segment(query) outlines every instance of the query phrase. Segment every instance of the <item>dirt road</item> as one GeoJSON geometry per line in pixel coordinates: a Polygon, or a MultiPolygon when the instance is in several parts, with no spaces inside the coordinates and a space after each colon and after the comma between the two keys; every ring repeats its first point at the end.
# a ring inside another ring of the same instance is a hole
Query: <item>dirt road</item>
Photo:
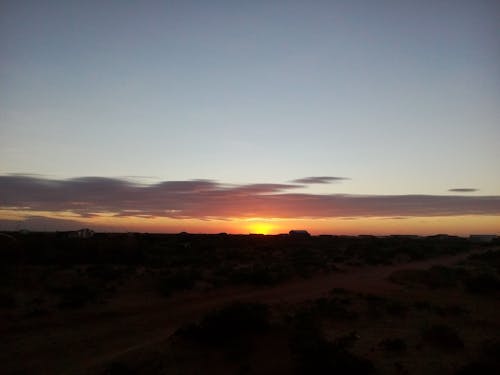
{"type": "Polygon", "coordinates": [[[304,280],[300,279],[272,287],[234,287],[202,292],[192,291],[179,294],[167,299],[151,294],[142,294],[115,300],[96,311],[62,312],[24,322],[4,330],[0,362],[5,365],[7,373],[33,373],[62,374],[84,372],[102,363],[107,363],[122,355],[153,345],[157,345],[167,339],[177,328],[200,317],[208,311],[234,301],[258,301],[270,304],[292,304],[326,295],[333,288],[344,288],[353,291],[380,294],[396,293],[400,288],[386,279],[392,272],[406,268],[423,269],[436,265],[451,265],[463,259],[471,253],[456,255],[415,262],[385,266],[372,266],[353,268],[304,280]]]}

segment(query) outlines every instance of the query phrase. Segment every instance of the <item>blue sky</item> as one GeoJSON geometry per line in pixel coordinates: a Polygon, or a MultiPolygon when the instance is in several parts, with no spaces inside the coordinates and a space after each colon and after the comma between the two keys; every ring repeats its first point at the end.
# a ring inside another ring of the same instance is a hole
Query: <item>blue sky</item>
{"type": "Polygon", "coordinates": [[[144,176],[144,181],[207,179],[236,184],[281,183],[309,176],[339,176],[351,178],[340,183],[311,185],[305,191],[322,194],[450,194],[447,189],[466,187],[480,189],[471,195],[500,195],[500,66],[500,7],[497,1],[473,1],[256,1],[252,2],[206,1],[2,1],[0,10],[0,174],[36,174],[55,179],[91,176],[111,177],[144,176]]]}

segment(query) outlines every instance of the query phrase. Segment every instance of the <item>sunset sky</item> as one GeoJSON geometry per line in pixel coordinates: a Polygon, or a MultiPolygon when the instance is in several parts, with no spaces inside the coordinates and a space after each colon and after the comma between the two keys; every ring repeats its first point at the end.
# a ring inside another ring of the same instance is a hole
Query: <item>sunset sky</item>
{"type": "Polygon", "coordinates": [[[264,1],[8,1],[0,1],[0,230],[63,230],[83,227],[112,231],[179,232],[281,233],[304,228],[315,234],[372,234],[500,233],[500,4],[497,0],[264,1]]]}

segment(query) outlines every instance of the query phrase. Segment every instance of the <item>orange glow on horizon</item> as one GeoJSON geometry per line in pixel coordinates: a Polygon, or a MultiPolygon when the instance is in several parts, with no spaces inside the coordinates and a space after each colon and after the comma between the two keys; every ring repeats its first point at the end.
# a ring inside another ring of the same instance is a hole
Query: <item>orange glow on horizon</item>
{"type": "Polygon", "coordinates": [[[274,227],[272,224],[261,222],[254,222],[256,223],[251,223],[248,227],[250,233],[257,234],[263,234],[265,235],[273,233],[274,227]]]}
{"type": "Polygon", "coordinates": [[[466,236],[470,234],[500,234],[500,223],[499,216],[491,215],[473,215],[399,218],[385,217],[322,218],[246,218],[204,219],[190,218],[182,219],[155,217],[148,218],[136,216],[118,217],[111,213],[101,213],[91,217],[81,217],[73,213],[62,211],[56,212],[34,211],[0,210],[0,218],[5,221],[1,230],[22,229],[50,231],[65,230],[70,223],[73,228],[86,227],[99,231],[169,233],[187,232],[192,233],[216,233],[225,232],[233,234],[272,234],[287,233],[293,229],[305,229],[314,235],[323,234],[346,235],[369,234],[379,235],[396,234],[406,234],[429,235],[443,233],[466,236]],[[30,217],[35,217],[38,226],[30,227],[30,221],[24,223],[30,217]],[[9,221],[14,224],[7,225],[9,221]]]}

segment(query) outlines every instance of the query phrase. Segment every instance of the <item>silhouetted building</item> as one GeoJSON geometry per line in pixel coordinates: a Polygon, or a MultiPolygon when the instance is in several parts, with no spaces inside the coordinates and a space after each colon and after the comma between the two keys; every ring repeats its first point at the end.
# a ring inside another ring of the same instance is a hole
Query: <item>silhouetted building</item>
{"type": "Polygon", "coordinates": [[[305,230],[291,230],[289,233],[290,236],[303,237],[308,237],[311,235],[305,230]]]}
{"type": "Polygon", "coordinates": [[[459,238],[459,237],[446,234],[435,234],[437,235],[433,235],[426,237],[430,239],[442,240],[446,240],[455,239],[459,238]]]}
{"type": "Polygon", "coordinates": [[[469,237],[470,241],[478,243],[489,243],[498,238],[498,236],[496,235],[482,234],[480,235],[470,235],[469,237]]]}
{"type": "Polygon", "coordinates": [[[404,239],[420,239],[424,238],[418,235],[408,234],[399,234],[397,235],[392,235],[388,236],[391,238],[404,239]]]}
{"type": "Polygon", "coordinates": [[[73,231],[58,232],[57,234],[62,237],[69,238],[89,238],[93,237],[95,233],[94,231],[87,228],[84,228],[79,230],[73,231]]]}

